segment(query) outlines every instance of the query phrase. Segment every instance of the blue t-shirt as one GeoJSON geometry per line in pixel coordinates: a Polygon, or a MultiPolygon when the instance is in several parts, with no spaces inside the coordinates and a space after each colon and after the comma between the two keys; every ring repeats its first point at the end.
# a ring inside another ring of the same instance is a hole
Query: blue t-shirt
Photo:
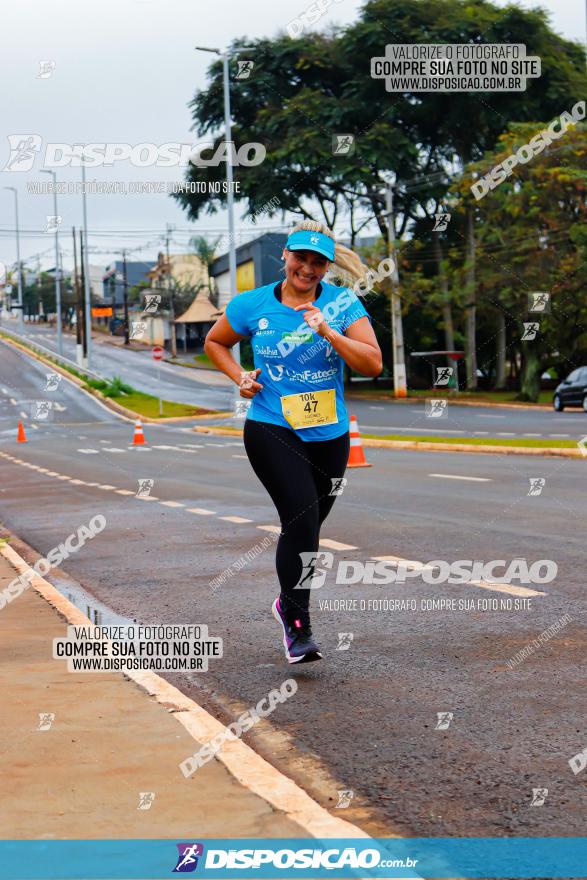
{"type": "MultiPolygon", "coordinates": [[[[337,423],[306,427],[294,431],[304,441],[326,440],[336,438],[349,430],[349,420],[344,401],[343,384],[344,361],[326,340],[309,327],[303,319],[303,310],[297,310],[280,302],[275,294],[277,281],[268,285],[239,294],[227,303],[225,314],[234,332],[250,338],[254,356],[254,367],[262,369],[257,381],[265,387],[253,397],[246,418],[293,429],[283,415],[281,397],[288,394],[335,389],[337,423]]],[[[356,294],[348,289],[321,282],[321,291],[314,303],[321,311],[330,327],[342,333],[354,322],[368,314],[356,294]]]]}

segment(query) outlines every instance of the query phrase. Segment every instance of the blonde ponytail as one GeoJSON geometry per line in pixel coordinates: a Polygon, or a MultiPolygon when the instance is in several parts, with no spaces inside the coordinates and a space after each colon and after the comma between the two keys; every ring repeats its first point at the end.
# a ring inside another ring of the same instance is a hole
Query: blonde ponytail
{"type": "Polygon", "coordinates": [[[349,248],[336,242],[333,232],[326,226],[318,221],[310,220],[304,220],[293,228],[290,232],[305,231],[309,231],[322,233],[335,241],[335,257],[333,265],[334,269],[333,273],[346,285],[350,286],[357,280],[361,280],[365,278],[367,271],[367,267],[356,253],[349,248]]]}

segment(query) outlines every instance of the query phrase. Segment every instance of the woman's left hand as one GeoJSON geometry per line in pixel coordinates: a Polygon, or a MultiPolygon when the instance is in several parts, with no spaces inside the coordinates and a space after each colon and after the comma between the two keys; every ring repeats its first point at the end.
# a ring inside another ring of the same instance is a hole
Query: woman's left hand
{"type": "Polygon", "coordinates": [[[311,302],[308,302],[295,307],[295,310],[305,309],[303,316],[306,323],[321,336],[325,336],[330,329],[320,309],[311,302]]]}

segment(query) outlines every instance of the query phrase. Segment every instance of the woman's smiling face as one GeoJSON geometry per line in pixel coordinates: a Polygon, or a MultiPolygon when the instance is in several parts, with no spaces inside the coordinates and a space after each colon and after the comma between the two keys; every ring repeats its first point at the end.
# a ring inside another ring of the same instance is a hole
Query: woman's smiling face
{"type": "Polygon", "coordinates": [[[313,251],[305,250],[290,251],[284,248],[283,255],[285,262],[285,272],[288,283],[299,292],[309,292],[317,286],[328,270],[329,262],[326,257],[313,251]]]}

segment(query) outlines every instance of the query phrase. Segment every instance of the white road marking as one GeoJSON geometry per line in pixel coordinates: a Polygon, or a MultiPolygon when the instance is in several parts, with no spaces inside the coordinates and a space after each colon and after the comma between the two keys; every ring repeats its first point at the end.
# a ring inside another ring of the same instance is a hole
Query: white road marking
{"type": "Polygon", "coordinates": [[[37,424],[33,423],[29,426],[33,429],[38,431],[39,427],[37,424]]]}
{"type": "Polygon", "coordinates": [[[193,444],[189,443],[191,444],[181,444],[181,447],[186,447],[192,449],[199,449],[204,448],[203,444],[193,444]]]}
{"type": "Polygon", "coordinates": [[[522,434],[523,437],[532,438],[538,438],[543,436],[542,434],[538,433],[526,433],[522,434]]]}
{"type": "Polygon", "coordinates": [[[253,522],[252,520],[237,516],[220,516],[219,519],[227,521],[238,524],[250,523],[253,522]]]}
{"type": "Polygon", "coordinates": [[[27,418],[27,414],[23,411],[19,411],[21,412],[19,413],[22,418],[25,419],[27,418]]]}
{"type": "Polygon", "coordinates": [[[185,507],[185,505],[181,503],[174,501],[161,501],[160,503],[162,506],[166,506],[174,508],[178,508],[185,507]]]}
{"type": "Polygon", "coordinates": [[[10,398],[10,403],[14,405],[17,405],[17,403],[16,399],[12,398],[10,398]]]}
{"type": "Polygon", "coordinates": [[[157,496],[145,495],[136,495],[137,498],[144,501],[159,501],[159,499],[157,496]]]}
{"type": "Polygon", "coordinates": [[[320,539],[319,544],[330,549],[339,550],[354,550],[358,549],[358,547],[339,542],[329,539],[320,539]]]}
{"type": "Polygon", "coordinates": [[[117,489],[116,492],[117,494],[126,495],[135,495],[136,493],[129,490],[121,489],[117,489]]]}
{"type": "Polygon", "coordinates": [[[117,488],[116,487],[108,484],[98,484],[98,487],[104,490],[109,491],[113,491],[117,488]]]}
{"type": "Polygon", "coordinates": [[[110,447],[104,447],[103,450],[104,451],[112,453],[124,453],[128,450],[120,449],[122,448],[110,447]]]}
{"type": "Polygon", "coordinates": [[[378,425],[367,425],[363,424],[361,427],[363,431],[372,430],[379,430],[391,433],[406,432],[412,434],[426,434],[430,433],[453,434],[463,434],[463,430],[452,429],[434,428],[422,425],[414,427],[402,427],[391,425],[384,426],[378,425]]]}
{"type": "Polygon", "coordinates": [[[496,432],[496,436],[501,437],[513,437],[517,436],[513,433],[509,432],[496,432]]]}
{"type": "Polygon", "coordinates": [[[553,434],[555,433],[547,435],[551,438],[568,438],[571,436],[568,434],[553,434]]]}
{"type": "Polygon", "coordinates": [[[99,454],[99,450],[94,449],[90,448],[79,448],[76,450],[80,453],[87,454],[99,454]]]}
{"type": "Polygon", "coordinates": [[[178,451],[178,447],[174,446],[166,445],[154,445],[150,448],[162,450],[169,450],[178,451]]]}
{"type": "Polygon", "coordinates": [[[490,478],[484,478],[451,474],[431,473],[427,476],[438,478],[461,480],[469,481],[482,482],[489,482],[493,480],[490,478]]]}
{"type": "Polygon", "coordinates": [[[368,408],[372,410],[384,410],[385,408],[386,407],[374,405],[370,405],[368,408]]]}
{"type": "Polygon", "coordinates": [[[2,392],[7,395],[9,394],[9,392],[6,388],[2,386],[2,392]]]}
{"type": "Polygon", "coordinates": [[[281,534],[281,528],[274,525],[258,525],[257,528],[261,530],[267,531],[271,533],[277,534],[281,534]]]}
{"type": "Polygon", "coordinates": [[[247,459],[248,457],[248,456],[240,454],[232,454],[232,456],[231,457],[239,459],[247,459]]]}
{"type": "Polygon", "coordinates": [[[85,485],[85,481],[84,480],[76,479],[71,479],[70,482],[75,485],[85,485]]]}
{"type": "Polygon", "coordinates": [[[480,418],[493,419],[505,419],[506,417],[505,415],[495,414],[483,414],[475,413],[476,417],[480,418]]]}
{"type": "Polygon", "coordinates": [[[474,434],[480,436],[488,436],[490,432],[486,431],[475,431],[474,434]]]}
{"type": "MultiPolygon", "coordinates": [[[[541,596],[546,595],[546,593],[514,585],[472,580],[467,582],[448,586],[467,586],[472,585],[484,589],[501,592],[522,597],[541,596]]],[[[418,571],[422,571],[426,569],[431,570],[438,568],[438,566],[433,566],[412,560],[403,559],[400,557],[389,556],[372,556],[371,559],[378,561],[390,561],[405,564],[406,568],[418,571]]]]}
{"type": "Polygon", "coordinates": [[[216,512],[214,511],[202,508],[188,508],[187,511],[188,512],[200,515],[216,515],[216,512]]]}

